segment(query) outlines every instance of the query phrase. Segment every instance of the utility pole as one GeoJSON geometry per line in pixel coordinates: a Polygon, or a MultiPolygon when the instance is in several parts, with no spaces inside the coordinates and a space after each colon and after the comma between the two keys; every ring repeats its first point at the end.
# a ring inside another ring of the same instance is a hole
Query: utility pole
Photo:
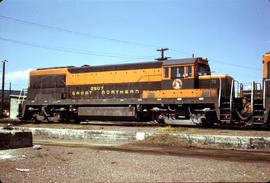
{"type": "Polygon", "coordinates": [[[166,60],[171,57],[165,57],[164,54],[165,51],[170,50],[167,48],[162,48],[155,50],[161,52],[161,56],[162,57],[155,59],[159,61],[166,60]]]}
{"type": "Polygon", "coordinates": [[[1,107],[1,111],[0,112],[1,112],[0,116],[3,117],[4,103],[4,98],[5,94],[4,96],[5,92],[5,63],[9,61],[5,60],[3,61],[2,62],[3,66],[2,73],[2,98],[1,107]]]}

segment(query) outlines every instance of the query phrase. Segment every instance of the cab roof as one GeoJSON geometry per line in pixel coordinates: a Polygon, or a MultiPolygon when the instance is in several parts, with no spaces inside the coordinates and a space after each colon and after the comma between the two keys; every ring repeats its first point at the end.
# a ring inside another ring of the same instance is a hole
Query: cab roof
{"type": "Polygon", "coordinates": [[[163,61],[163,65],[162,63],[163,66],[172,65],[183,65],[188,64],[203,63],[208,63],[208,60],[200,57],[196,58],[192,58],[176,59],[172,59],[163,61]]]}
{"type": "Polygon", "coordinates": [[[177,59],[173,59],[157,61],[144,62],[130,63],[121,64],[107,65],[100,65],[96,66],[84,65],[80,67],[68,66],[62,67],[58,67],[40,68],[36,70],[42,70],[59,69],[63,69],[67,68],[69,72],[74,73],[93,72],[109,71],[116,70],[124,70],[139,69],[156,68],[160,68],[161,66],[180,65],[190,64],[201,63],[208,63],[208,60],[200,57],[196,58],[191,58],[177,59]]]}

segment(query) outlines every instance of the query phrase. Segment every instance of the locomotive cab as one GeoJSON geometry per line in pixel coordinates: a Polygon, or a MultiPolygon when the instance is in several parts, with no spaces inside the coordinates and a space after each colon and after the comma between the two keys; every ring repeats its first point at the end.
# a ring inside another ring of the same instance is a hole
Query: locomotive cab
{"type": "Polygon", "coordinates": [[[210,75],[210,68],[208,64],[208,60],[207,59],[199,58],[191,58],[189,59],[180,59],[168,60],[164,61],[162,67],[163,67],[162,88],[163,89],[168,89],[166,90],[175,89],[191,89],[198,88],[198,77],[201,76],[210,75]]]}

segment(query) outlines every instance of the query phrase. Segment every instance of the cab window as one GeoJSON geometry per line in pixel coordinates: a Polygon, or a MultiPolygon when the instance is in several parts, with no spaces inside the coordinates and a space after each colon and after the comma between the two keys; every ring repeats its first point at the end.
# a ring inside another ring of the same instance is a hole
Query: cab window
{"type": "Polygon", "coordinates": [[[210,75],[210,70],[208,65],[202,64],[198,64],[197,67],[197,75],[199,76],[206,75],[210,75]]]}
{"type": "Polygon", "coordinates": [[[164,78],[168,78],[169,76],[169,68],[167,67],[168,68],[164,68],[164,78]]]}
{"type": "Polygon", "coordinates": [[[180,67],[172,67],[171,70],[171,75],[172,79],[179,78],[183,78],[184,76],[184,67],[182,66],[178,66],[180,67]]]}
{"type": "Polygon", "coordinates": [[[187,66],[186,69],[186,77],[191,77],[192,75],[192,66],[187,66]]]}

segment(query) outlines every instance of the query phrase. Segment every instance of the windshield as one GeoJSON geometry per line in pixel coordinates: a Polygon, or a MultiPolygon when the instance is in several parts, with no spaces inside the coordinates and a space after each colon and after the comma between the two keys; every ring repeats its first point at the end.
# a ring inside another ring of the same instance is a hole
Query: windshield
{"type": "Polygon", "coordinates": [[[210,75],[210,69],[208,65],[202,64],[198,64],[197,67],[197,75],[200,76],[206,75],[210,75]]]}

